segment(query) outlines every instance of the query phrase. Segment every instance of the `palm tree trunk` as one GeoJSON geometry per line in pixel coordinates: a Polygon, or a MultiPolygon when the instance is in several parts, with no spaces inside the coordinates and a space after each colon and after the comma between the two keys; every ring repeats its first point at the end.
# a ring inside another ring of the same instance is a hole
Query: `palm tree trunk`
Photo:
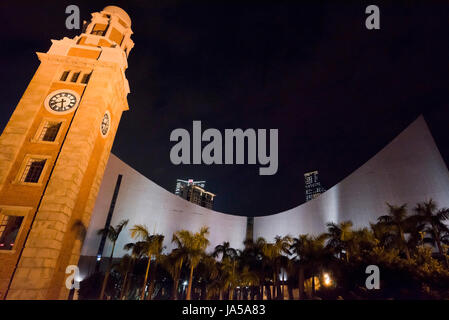
{"type": "Polygon", "coordinates": [[[437,246],[438,249],[441,256],[444,256],[444,253],[442,248],[440,239],[438,233],[439,232],[435,232],[435,239],[437,246]]]}
{"type": "Polygon", "coordinates": [[[207,295],[207,288],[206,283],[207,282],[203,281],[201,287],[201,294],[200,299],[203,300],[208,300],[207,295]]]}
{"type": "Polygon", "coordinates": [[[128,271],[126,271],[122,285],[121,291],[120,294],[120,298],[118,299],[122,300],[124,295],[125,295],[125,289],[127,285],[128,271]]]}
{"type": "Polygon", "coordinates": [[[271,286],[268,284],[266,284],[267,295],[267,299],[270,300],[272,300],[271,290],[271,286]]]}
{"type": "Polygon", "coordinates": [[[124,294],[124,295],[125,300],[128,296],[129,291],[130,293],[130,287],[132,283],[132,279],[133,273],[131,272],[129,276],[128,277],[128,278],[125,289],[124,294]]]}
{"type": "Polygon", "coordinates": [[[155,274],[152,274],[150,278],[150,284],[148,290],[148,296],[147,294],[146,300],[150,300],[152,299],[152,295],[154,291],[155,283],[155,274]]]}
{"type": "Polygon", "coordinates": [[[177,300],[178,298],[178,283],[180,276],[181,271],[183,262],[182,258],[179,263],[179,265],[176,270],[175,273],[173,286],[172,297],[173,300],[177,300]]]}
{"type": "Polygon", "coordinates": [[[127,289],[128,275],[132,265],[133,265],[133,259],[131,258],[128,263],[128,267],[126,271],[122,286],[122,288],[120,294],[120,299],[121,301],[126,294],[127,292],[127,289]]]}
{"type": "Polygon", "coordinates": [[[399,231],[402,243],[403,243],[404,247],[405,255],[406,255],[406,259],[409,260],[411,259],[409,249],[405,240],[404,232],[403,231],[401,227],[399,227],[399,231]]]}
{"type": "Polygon", "coordinates": [[[278,282],[278,278],[275,270],[273,277],[273,300],[275,300],[279,299],[279,295],[278,282]]]}
{"type": "Polygon", "coordinates": [[[315,278],[315,274],[312,274],[312,293],[314,297],[316,292],[315,278]]]}
{"type": "Polygon", "coordinates": [[[105,274],[105,275],[102,286],[99,298],[101,300],[103,300],[106,287],[110,273],[108,269],[105,274]]]}
{"type": "Polygon", "coordinates": [[[109,263],[107,271],[106,271],[102,286],[102,288],[100,294],[99,299],[102,300],[104,296],[104,294],[108,280],[110,272],[112,266],[113,254],[115,249],[115,245],[116,243],[114,240],[111,254],[109,259],[109,263]]]}
{"type": "Polygon", "coordinates": [[[284,283],[283,278],[284,280],[283,273],[281,276],[280,271],[280,269],[278,269],[277,272],[277,279],[278,283],[277,288],[277,299],[279,300],[283,300],[284,298],[284,294],[283,296],[284,290],[284,283]],[[278,277],[282,276],[282,280],[278,277]]]}
{"type": "MultiPolygon", "coordinates": [[[[155,264],[154,268],[155,269],[150,280],[150,284],[149,291],[147,299],[150,300],[152,300],[151,299],[154,289],[156,279],[157,265],[158,264],[155,264]]],[[[156,263],[157,259],[156,261],[155,259],[155,263],[156,263]]]]}
{"type": "Polygon", "coordinates": [[[287,282],[287,288],[289,300],[294,300],[293,293],[293,287],[292,289],[293,284],[291,283],[290,276],[287,282]]]}
{"type": "Polygon", "coordinates": [[[299,291],[299,295],[298,297],[300,301],[303,297],[304,293],[304,269],[301,265],[299,271],[299,281],[298,285],[299,291]]]}
{"type": "Polygon", "coordinates": [[[283,300],[284,300],[285,285],[284,274],[283,272],[282,277],[282,281],[280,289],[280,299],[283,300]]]}
{"type": "Polygon", "coordinates": [[[186,300],[191,300],[191,291],[192,287],[193,273],[193,269],[194,271],[193,264],[190,269],[190,272],[188,286],[186,300]]]}
{"type": "Polygon", "coordinates": [[[446,255],[445,255],[441,244],[440,235],[438,228],[432,223],[431,226],[433,230],[435,241],[437,245],[438,250],[441,257],[444,258],[444,262],[447,268],[448,265],[449,266],[448,260],[446,255]]]}
{"type": "Polygon", "coordinates": [[[177,300],[178,296],[177,298],[178,282],[178,277],[176,277],[173,282],[172,294],[172,298],[173,300],[177,300]]]}
{"type": "Polygon", "coordinates": [[[151,262],[151,256],[148,256],[148,261],[145,276],[144,281],[142,286],[141,295],[141,300],[144,300],[145,296],[145,290],[147,282],[149,270],[151,262]]]}

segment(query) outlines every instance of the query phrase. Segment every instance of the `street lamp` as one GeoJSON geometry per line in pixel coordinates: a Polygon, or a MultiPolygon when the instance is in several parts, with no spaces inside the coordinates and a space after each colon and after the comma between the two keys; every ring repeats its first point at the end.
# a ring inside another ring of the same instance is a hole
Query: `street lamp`
{"type": "Polygon", "coordinates": [[[185,281],[182,283],[183,287],[183,296],[186,290],[186,286],[188,285],[188,281],[185,281]]]}
{"type": "Polygon", "coordinates": [[[329,274],[328,273],[324,273],[323,276],[324,284],[323,282],[324,286],[329,287],[332,283],[332,279],[331,279],[329,274]]]}

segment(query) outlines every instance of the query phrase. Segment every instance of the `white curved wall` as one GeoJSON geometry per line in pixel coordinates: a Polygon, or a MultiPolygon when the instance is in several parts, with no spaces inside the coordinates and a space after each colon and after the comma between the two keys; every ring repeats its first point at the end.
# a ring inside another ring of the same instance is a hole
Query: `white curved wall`
{"type": "MultiPolygon", "coordinates": [[[[143,224],[147,226],[150,232],[155,232],[165,235],[164,245],[170,250],[173,233],[178,230],[185,229],[195,232],[205,225],[210,228],[209,240],[210,244],[209,249],[226,240],[234,247],[240,247],[244,239],[246,231],[246,217],[224,214],[204,208],[189,202],[167,191],[139,173],[111,153],[105,172],[87,232],[81,255],[86,256],[96,256],[101,238],[95,233],[104,227],[118,175],[123,175],[111,223],[115,227],[121,220],[129,219],[128,225],[117,241],[114,257],[121,257],[126,253],[122,247],[127,243],[137,241],[130,237],[129,229],[136,224],[143,224]]],[[[111,243],[107,240],[102,256],[110,256],[111,248],[111,243]]]]}
{"type": "Polygon", "coordinates": [[[418,203],[432,198],[441,207],[449,207],[449,173],[423,117],[421,116],[407,128],[388,145],[362,166],[342,181],[315,199],[295,208],[278,214],[262,217],[256,217],[254,223],[254,238],[261,236],[270,239],[277,235],[317,234],[325,231],[325,224],[330,221],[337,222],[351,220],[355,227],[368,226],[368,222],[375,222],[380,215],[386,214],[386,202],[397,205],[407,204],[410,211],[418,203]]]}
{"type": "MultiPolygon", "coordinates": [[[[449,207],[449,173],[423,118],[420,117],[375,156],[345,179],[317,198],[290,210],[278,214],[254,218],[254,238],[261,236],[271,241],[276,235],[316,234],[325,231],[325,222],[351,220],[356,227],[365,226],[387,212],[385,202],[398,205],[408,203],[410,209],[418,202],[432,198],[441,206],[449,207]]],[[[218,244],[228,240],[233,247],[241,248],[246,234],[246,217],[237,216],[220,213],[190,203],[160,187],[111,154],[102,183],[82,251],[82,256],[96,256],[101,238],[95,233],[104,226],[118,175],[122,173],[123,177],[112,220],[112,225],[117,225],[121,219],[129,219],[129,225],[118,240],[114,256],[119,257],[124,254],[123,245],[132,241],[128,229],[135,224],[146,224],[150,231],[164,234],[166,247],[171,250],[171,240],[173,232],[182,229],[197,231],[204,225],[210,226],[210,250],[218,244]]],[[[110,255],[111,246],[107,240],[103,255],[110,255]]]]}

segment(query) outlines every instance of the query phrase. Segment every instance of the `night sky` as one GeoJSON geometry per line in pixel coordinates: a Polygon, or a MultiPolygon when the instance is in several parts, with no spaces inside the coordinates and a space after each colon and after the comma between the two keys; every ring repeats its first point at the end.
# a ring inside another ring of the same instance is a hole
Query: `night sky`
{"type": "Polygon", "coordinates": [[[50,40],[76,36],[79,32],[65,29],[65,7],[70,4],[79,4],[83,21],[90,19],[90,13],[112,4],[121,6],[131,17],[135,46],[129,58],[129,67],[126,73],[132,91],[128,97],[130,109],[123,115],[112,152],[138,171],[172,193],[177,178],[190,178],[207,181],[206,189],[217,194],[214,209],[222,212],[249,215],[264,215],[292,208],[305,202],[303,173],[319,169],[321,183],[329,189],[367,161],[421,114],[424,114],[445,161],[449,164],[448,106],[449,63],[448,26],[449,19],[447,2],[381,1],[309,1],[128,1],[124,2],[74,1],[2,1],[0,5],[1,37],[1,96],[0,131],[4,127],[39,64],[35,51],[47,52],[51,44],[50,40]],[[217,128],[223,133],[226,128],[279,129],[279,170],[275,176],[258,176],[259,165],[171,165],[169,154],[174,143],[169,141],[170,132],[178,127],[192,131],[192,120],[201,120],[203,128],[217,128]],[[365,28],[365,7],[370,4],[378,4],[381,12],[381,30],[370,31],[365,28]]]}

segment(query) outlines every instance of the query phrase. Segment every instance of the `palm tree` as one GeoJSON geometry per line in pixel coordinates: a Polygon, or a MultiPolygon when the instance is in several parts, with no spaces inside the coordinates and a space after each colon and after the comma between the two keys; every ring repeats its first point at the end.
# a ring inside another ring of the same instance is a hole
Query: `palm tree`
{"type": "Polygon", "coordinates": [[[281,290],[279,281],[280,267],[280,263],[282,255],[285,254],[289,255],[290,253],[289,249],[292,241],[291,237],[287,235],[283,237],[277,236],[275,238],[275,243],[266,243],[263,248],[263,254],[268,260],[272,268],[273,276],[273,284],[277,291],[276,298],[281,299],[281,290]]]}
{"type": "Polygon", "coordinates": [[[437,211],[437,205],[431,198],[429,201],[420,203],[414,208],[414,210],[419,221],[422,221],[430,226],[429,230],[433,240],[436,244],[441,257],[445,257],[444,251],[442,245],[441,237],[443,232],[449,232],[449,228],[445,225],[444,221],[449,219],[449,208],[443,208],[437,211]]]}
{"type": "Polygon", "coordinates": [[[224,282],[225,286],[228,290],[228,300],[233,300],[234,292],[238,284],[238,279],[236,271],[236,260],[233,261],[228,257],[221,261],[221,269],[224,282]]]}
{"type": "Polygon", "coordinates": [[[243,289],[243,288],[257,286],[259,285],[259,278],[257,274],[254,271],[250,270],[249,266],[244,266],[238,276],[238,281],[241,288],[242,288],[240,292],[242,293],[243,289]]]}
{"type": "Polygon", "coordinates": [[[270,287],[271,275],[271,271],[268,264],[268,260],[266,258],[263,253],[263,248],[266,244],[266,240],[262,237],[260,237],[255,241],[254,254],[254,264],[260,280],[260,299],[263,300],[264,296],[264,289],[266,293],[268,300],[271,300],[271,292],[270,287]],[[268,283],[267,281],[268,278],[268,283]]]}
{"type": "Polygon", "coordinates": [[[237,250],[231,247],[229,242],[223,242],[223,244],[217,245],[214,250],[213,255],[213,256],[217,258],[221,253],[221,260],[225,259],[226,258],[234,259],[237,255],[237,250]]]}
{"type": "Polygon", "coordinates": [[[125,226],[127,225],[128,221],[129,220],[122,220],[116,227],[110,226],[106,228],[104,228],[98,231],[98,235],[104,236],[113,243],[112,247],[111,254],[109,258],[109,264],[103,282],[100,294],[99,299],[102,300],[104,296],[104,294],[109,277],[112,265],[113,257],[114,252],[116,243],[120,234],[125,226]]]}
{"type": "MultiPolygon", "coordinates": [[[[257,276],[259,280],[258,281],[257,295],[260,300],[262,300],[264,295],[263,292],[266,276],[266,267],[268,264],[268,262],[263,255],[263,248],[267,243],[265,239],[260,237],[255,241],[251,239],[246,239],[244,242],[244,248],[239,255],[239,259],[240,263],[243,267],[248,266],[257,276]]],[[[270,280],[272,275],[269,275],[270,280]]]]}
{"type": "Polygon", "coordinates": [[[399,240],[401,246],[404,250],[407,260],[410,260],[410,252],[406,242],[404,234],[411,222],[411,218],[407,216],[406,205],[398,206],[391,205],[387,203],[389,210],[388,214],[379,217],[378,220],[380,222],[393,227],[396,229],[397,236],[399,240]]]}
{"type": "Polygon", "coordinates": [[[410,217],[410,223],[408,229],[409,236],[407,240],[407,245],[412,252],[416,252],[418,247],[423,247],[424,243],[430,242],[434,245],[436,243],[425,237],[429,230],[426,226],[426,224],[422,219],[415,215],[410,217]]]}
{"type": "Polygon", "coordinates": [[[205,250],[209,244],[209,241],[206,236],[209,234],[209,228],[204,226],[200,230],[199,232],[193,234],[193,233],[187,230],[181,230],[176,232],[173,236],[173,242],[177,245],[178,249],[182,248],[187,255],[187,262],[189,263],[190,269],[188,285],[186,300],[191,300],[191,293],[193,276],[193,272],[196,267],[200,261],[203,255],[205,250]]]}
{"type": "Polygon", "coordinates": [[[324,245],[327,238],[327,234],[322,234],[316,237],[312,237],[308,235],[300,235],[298,238],[294,239],[292,248],[298,259],[300,268],[299,271],[299,291],[300,299],[302,298],[304,291],[304,269],[309,269],[312,276],[312,290],[315,294],[315,275],[319,274],[319,270],[323,265],[327,264],[332,257],[332,252],[329,251],[329,247],[324,245]]]}
{"type": "Polygon", "coordinates": [[[328,231],[326,235],[329,239],[327,246],[335,251],[341,259],[343,253],[347,262],[349,262],[350,253],[351,249],[351,241],[353,237],[353,232],[352,227],[353,225],[351,221],[345,221],[338,224],[331,222],[326,224],[328,231]]]}
{"type": "Polygon", "coordinates": [[[394,231],[391,225],[386,224],[382,222],[378,222],[376,223],[370,223],[370,228],[372,233],[374,237],[377,241],[377,245],[380,247],[389,249],[391,248],[393,244],[395,239],[394,235],[394,231]]]}
{"type": "Polygon", "coordinates": [[[173,300],[177,300],[178,296],[177,289],[178,291],[178,283],[180,276],[183,264],[187,259],[188,254],[186,248],[183,247],[178,238],[173,235],[172,242],[176,242],[178,247],[172,250],[169,255],[166,256],[163,262],[165,268],[170,274],[173,280],[172,297],[173,300]]]}
{"type": "Polygon", "coordinates": [[[304,294],[304,283],[305,277],[304,279],[305,258],[307,241],[309,240],[309,236],[307,235],[299,235],[299,237],[297,238],[293,238],[293,242],[291,246],[291,252],[296,255],[299,267],[298,274],[299,301],[300,300],[301,300],[304,294]]]}
{"type": "MultiPolygon", "coordinates": [[[[295,258],[294,256],[290,258],[287,258],[286,263],[286,269],[288,277],[287,282],[287,287],[289,300],[293,300],[294,298],[293,291],[294,283],[294,279],[297,273],[298,273],[298,279],[299,277],[299,272],[298,263],[295,258]]],[[[290,248],[291,254],[294,255],[294,253],[292,250],[293,243],[294,239],[292,241],[292,245],[290,248]]]]}
{"type": "Polygon", "coordinates": [[[196,269],[196,273],[198,277],[198,281],[201,286],[201,299],[206,299],[210,296],[207,293],[209,284],[213,281],[218,278],[219,274],[219,267],[217,262],[213,255],[204,254],[199,264],[196,269]]]}
{"type": "MultiPolygon", "coordinates": [[[[213,256],[217,258],[221,253],[221,262],[227,261],[231,262],[232,266],[232,274],[227,277],[230,279],[234,279],[235,277],[235,270],[238,253],[239,252],[235,249],[231,247],[229,242],[223,242],[223,244],[219,245],[216,246],[213,253],[213,256]]],[[[229,299],[232,299],[232,293],[233,281],[227,281],[229,284],[229,299]]]]}
{"type": "Polygon", "coordinates": [[[235,278],[235,273],[232,272],[233,267],[233,263],[226,257],[222,262],[216,262],[216,267],[218,272],[213,280],[208,287],[208,297],[214,295],[218,295],[219,300],[223,300],[223,296],[226,289],[229,293],[228,299],[231,300],[233,291],[236,285],[237,281],[235,278]]]}
{"type": "Polygon", "coordinates": [[[130,255],[126,254],[120,259],[121,260],[117,263],[113,264],[112,268],[110,269],[114,270],[120,274],[122,278],[122,284],[120,292],[120,298],[121,300],[125,291],[126,290],[124,290],[127,283],[127,279],[130,266],[132,262],[132,258],[130,255]]]}
{"type": "Polygon", "coordinates": [[[125,244],[124,249],[125,250],[131,250],[131,254],[130,256],[131,258],[128,265],[127,271],[124,278],[122,290],[120,294],[120,298],[121,300],[127,295],[128,289],[128,276],[130,271],[134,268],[135,262],[136,260],[141,258],[141,256],[145,253],[143,252],[144,248],[144,242],[140,241],[137,241],[139,242],[125,244]]]}
{"type": "Polygon", "coordinates": [[[360,260],[369,253],[378,245],[379,241],[375,237],[372,231],[368,228],[366,227],[352,231],[352,237],[349,244],[349,251],[351,252],[351,256],[360,260]]]}
{"type": "MultiPolygon", "coordinates": [[[[156,262],[163,249],[163,245],[164,235],[158,234],[150,234],[146,226],[142,225],[135,225],[131,230],[131,237],[135,238],[136,236],[142,240],[143,251],[148,258],[147,266],[146,268],[144,280],[141,291],[141,300],[144,300],[145,296],[145,290],[147,283],[150,266],[152,258],[154,257],[156,262]]],[[[148,298],[151,299],[151,292],[149,292],[148,298]]]]}

